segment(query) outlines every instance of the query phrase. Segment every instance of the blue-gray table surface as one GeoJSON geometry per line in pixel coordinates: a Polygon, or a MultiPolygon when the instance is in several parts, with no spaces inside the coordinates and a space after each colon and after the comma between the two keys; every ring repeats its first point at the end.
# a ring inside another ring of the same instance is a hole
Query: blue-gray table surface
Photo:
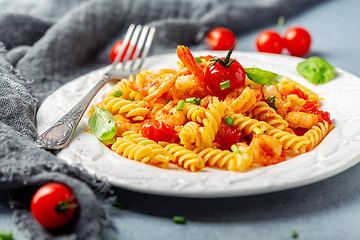
{"type": "MultiPolygon", "coordinates": [[[[360,164],[355,166],[337,175],[322,181],[305,186],[283,191],[253,196],[216,199],[199,199],[167,197],[138,193],[116,188],[115,191],[119,198],[127,202],[129,207],[125,210],[119,210],[110,206],[104,206],[109,212],[117,232],[117,239],[220,239],[292,239],[292,233],[296,230],[299,239],[360,239],[360,233],[358,227],[360,223],[360,164]],[[186,219],[186,224],[175,224],[172,220],[173,215],[183,215],[186,219]]],[[[287,25],[301,25],[307,27],[311,32],[313,41],[311,54],[321,56],[334,65],[359,77],[360,73],[360,48],[359,44],[360,34],[360,0],[335,0],[319,4],[288,20],[287,25]]],[[[6,196],[1,192],[0,197],[0,229],[13,232],[15,239],[23,239],[22,233],[17,229],[12,220],[11,211],[7,204],[6,196]]],[[[238,50],[249,51],[255,51],[254,40],[261,29],[256,30],[238,37],[238,50]]],[[[109,229],[107,237],[113,237],[113,230],[109,229]]],[[[276,28],[275,24],[264,28],[276,28]]]]}

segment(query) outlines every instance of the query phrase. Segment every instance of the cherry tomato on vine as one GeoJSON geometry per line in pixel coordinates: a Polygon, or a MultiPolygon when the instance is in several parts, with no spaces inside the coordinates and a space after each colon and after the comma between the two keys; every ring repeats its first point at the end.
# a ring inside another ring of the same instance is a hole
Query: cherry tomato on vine
{"type": "MultiPolygon", "coordinates": [[[[118,53],[121,48],[123,41],[124,40],[119,40],[121,41],[116,42],[113,46],[110,52],[110,61],[113,63],[118,53]]],[[[126,47],[125,52],[121,58],[120,61],[121,62],[123,61],[125,57],[129,47],[130,43],[128,43],[128,45],[126,47]]],[[[136,50],[136,46],[135,46],[129,58],[130,61],[132,59],[134,54],[136,50]]]]}
{"type": "Polygon", "coordinates": [[[62,227],[66,225],[73,218],[75,213],[78,206],[75,198],[73,194],[70,189],[66,186],[62,184],[58,183],[48,183],[39,188],[35,193],[32,198],[30,208],[33,216],[39,224],[48,229],[54,229],[62,227]]]}
{"type": "Polygon", "coordinates": [[[246,77],[245,71],[241,64],[235,59],[230,59],[230,56],[235,46],[235,44],[230,50],[225,58],[219,58],[213,59],[214,63],[210,65],[206,68],[205,77],[205,84],[210,91],[215,95],[223,99],[231,90],[241,86],[244,86],[246,77]]]}
{"type": "Polygon", "coordinates": [[[171,142],[175,141],[178,137],[177,133],[172,126],[169,125],[162,121],[158,120],[147,120],[143,125],[141,131],[142,135],[145,137],[157,142],[160,141],[166,141],[171,142]]]}
{"type": "Polygon", "coordinates": [[[257,50],[260,52],[272,53],[279,54],[282,52],[284,45],[283,40],[279,33],[273,30],[264,30],[257,36],[256,43],[257,50]]]}
{"type": "Polygon", "coordinates": [[[207,48],[210,50],[230,50],[232,46],[236,43],[236,37],[234,33],[230,30],[226,28],[222,27],[218,27],[213,29],[208,33],[206,38],[207,42],[207,48]]]}
{"type": "Polygon", "coordinates": [[[301,27],[292,27],[287,30],[284,35],[284,42],[285,46],[291,55],[300,57],[303,56],[309,51],[311,43],[311,37],[309,32],[305,29],[301,27]]]}

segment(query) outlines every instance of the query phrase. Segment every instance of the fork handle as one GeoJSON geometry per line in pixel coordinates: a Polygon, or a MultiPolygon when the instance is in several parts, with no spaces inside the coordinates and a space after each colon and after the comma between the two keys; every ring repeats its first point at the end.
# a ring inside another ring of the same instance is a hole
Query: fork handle
{"type": "Polygon", "coordinates": [[[70,141],[72,136],[82,117],[86,109],[96,94],[110,79],[109,75],[104,75],[102,79],[76,104],[73,108],[60,119],[52,126],[39,136],[36,139],[35,143],[38,147],[48,149],[61,149],[65,147],[70,141]]]}

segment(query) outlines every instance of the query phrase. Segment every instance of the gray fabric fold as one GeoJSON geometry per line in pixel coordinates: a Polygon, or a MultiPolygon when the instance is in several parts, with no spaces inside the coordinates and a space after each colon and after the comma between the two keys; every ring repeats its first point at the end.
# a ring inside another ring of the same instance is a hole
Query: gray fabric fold
{"type": "Polygon", "coordinates": [[[157,27],[157,34],[150,54],[175,52],[176,45],[183,44],[199,49],[204,48],[203,39],[208,30],[216,26],[224,26],[233,30],[238,36],[257,27],[275,22],[279,15],[291,16],[320,1],[304,0],[263,0],[245,1],[205,0],[201,1],[185,0],[90,0],[86,1],[76,0],[59,1],[55,0],[25,2],[17,1],[7,2],[0,11],[0,184],[0,188],[11,192],[11,204],[14,210],[14,221],[29,239],[101,239],[102,230],[111,225],[100,205],[101,201],[107,198],[111,191],[108,184],[94,178],[80,168],[68,166],[59,160],[50,152],[37,148],[33,142],[36,137],[36,128],[35,117],[37,108],[46,97],[62,85],[90,71],[109,64],[109,52],[112,45],[122,37],[127,28],[131,23],[152,25],[157,27]],[[71,188],[79,200],[80,208],[79,219],[67,229],[59,232],[50,232],[43,229],[33,221],[29,211],[29,199],[39,185],[51,181],[62,182],[71,188]]]}

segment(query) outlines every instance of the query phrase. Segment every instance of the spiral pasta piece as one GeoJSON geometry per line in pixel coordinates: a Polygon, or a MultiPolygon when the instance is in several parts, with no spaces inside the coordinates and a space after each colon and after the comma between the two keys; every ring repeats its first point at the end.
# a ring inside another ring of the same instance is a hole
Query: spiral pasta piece
{"type": "Polygon", "coordinates": [[[289,78],[286,78],[278,84],[277,85],[279,88],[280,92],[287,92],[291,90],[295,87],[299,89],[304,93],[307,95],[309,100],[315,101],[319,104],[320,104],[320,100],[318,94],[315,93],[309,89],[302,85],[289,78]]]}
{"type": "Polygon", "coordinates": [[[203,127],[200,127],[199,131],[200,137],[196,140],[195,145],[198,146],[211,147],[213,142],[215,138],[216,133],[218,132],[219,126],[223,117],[224,117],[225,111],[225,107],[223,103],[218,100],[218,98],[214,97],[211,103],[209,103],[208,107],[208,111],[205,113],[206,117],[203,121],[203,127]]]}
{"type": "Polygon", "coordinates": [[[259,128],[262,132],[265,132],[268,128],[272,127],[269,124],[263,121],[259,121],[259,120],[248,117],[241,114],[231,114],[230,112],[230,116],[234,119],[234,125],[240,130],[242,134],[247,135],[248,135],[253,132],[254,127],[255,128],[259,128]]]}
{"type": "Polygon", "coordinates": [[[266,135],[272,136],[279,140],[282,144],[283,145],[283,149],[289,149],[293,151],[294,152],[298,152],[301,154],[306,152],[306,147],[310,144],[310,140],[303,136],[298,136],[294,134],[271,127],[267,130],[266,135]]]}
{"type": "Polygon", "coordinates": [[[119,91],[120,91],[124,94],[121,97],[125,99],[127,99],[128,98],[131,91],[134,91],[129,87],[130,79],[121,79],[114,85],[105,97],[105,98],[110,97],[112,97],[114,92],[119,91]]]}
{"type": "Polygon", "coordinates": [[[183,111],[184,111],[188,119],[194,122],[201,123],[203,123],[203,120],[206,116],[206,108],[199,106],[195,104],[191,104],[187,103],[185,106],[183,111]]]}
{"type": "Polygon", "coordinates": [[[235,156],[236,158],[229,164],[228,169],[232,171],[240,171],[242,172],[247,170],[252,165],[253,161],[253,157],[252,150],[247,144],[243,143],[237,143],[236,145],[238,148],[240,152],[240,153],[235,154],[235,156]]]}
{"type": "Polygon", "coordinates": [[[185,169],[193,172],[201,170],[205,167],[205,163],[203,159],[199,156],[190,150],[186,148],[175,143],[159,142],[160,145],[164,147],[164,149],[174,156],[175,158],[174,163],[175,163],[179,166],[185,169]]]}
{"type": "Polygon", "coordinates": [[[214,140],[220,124],[225,112],[225,107],[215,96],[209,104],[208,109],[205,113],[205,118],[203,121],[203,128],[198,124],[194,122],[190,122],[186,123],[182,129],[179,134],[181,144],[186,145],[190,145],[195,143],[196,147],[197,146],[211,147],[214,140]]]}
{"type": "Polygon", "coordinates": [[[139,133],[134,131],[127,131],[122,134],[122,137],[127,139],[134,143],[145,146],[150,147],[152,150],[153,157],[151,161],[151,163],[155,165],[163,168],[168,167],[169,162],[174,160],[174,157],[170,154],[161,146],[154,141],[144,137],[139,133]]]}
{"type": "Polygon", "coordinates": [[[141,93],[133,90],[129,92],[128,97],[129,99],[137,101],[142,100],[144,97],[145,96],[141,93]]]}
{"type": "Polygon", "coordinates": [[[197,154],[204,159],[206,165],[212,167],[214,166],[227,169],[231,171],[244,171],[250,167],[252,162],[252,158],[251,153],[247,152],[243,154],[244,153],[234,153],[227,150],[216,149],[212,148],[197,147],[192,151],[197,154]]]}
{"type": "Polygon", "coordinates": [[[132,142],[124,138],[119,137],[115,140],[117,141],[112,145],[111,149],[113,150],[118,154],[126,158],[127,158],[144,163],[150,163],[152,158],[152,150],[151,148],[147,146],[143,146],[132,142]]]}
{"type": "Polygon", "coordinates": [[[117,114],[121,114],[125,116],[126,118],[130,118],[135,121],[139,121],[144,120],[145,117],[149,111],[149,109],[141,107],[140,105],[129,100],[124,99],[121,97],[115,98],[117,97],[111,97],[111,96],[104,99],[105,107],[108,110],[114,115],[117,114]]]}
{"type": "Polygon", "coordinates": [[[189,121],[191,122],[187,122],[181,130],[179,134],[180,141],[182,145],[191,145],[196,142],[197,137],[200,127],[200,125],[195,122],[189,121]]]}
{"type": "Polygon", "coordinates": [[[326,136],[334,127],[334,126],[332,123],[331,125],[326,121],[322,122],[319,122],[305,133],[304,136],[305,137],[310,140],[310,144],[307,146],[306,151],[310,151],[316,147],[326,136]]]}
{"type": "Polygon", "coordinates": [[[267,122],[267,123],[275,128],[282,130],[288,127],[289,126],[288,122],[283,119],[280,115],[276,113],[276,111],[265,102],[261,101],[258,101],[249,113],[249,117],[254,117],[259,120],[267,122]]]}

